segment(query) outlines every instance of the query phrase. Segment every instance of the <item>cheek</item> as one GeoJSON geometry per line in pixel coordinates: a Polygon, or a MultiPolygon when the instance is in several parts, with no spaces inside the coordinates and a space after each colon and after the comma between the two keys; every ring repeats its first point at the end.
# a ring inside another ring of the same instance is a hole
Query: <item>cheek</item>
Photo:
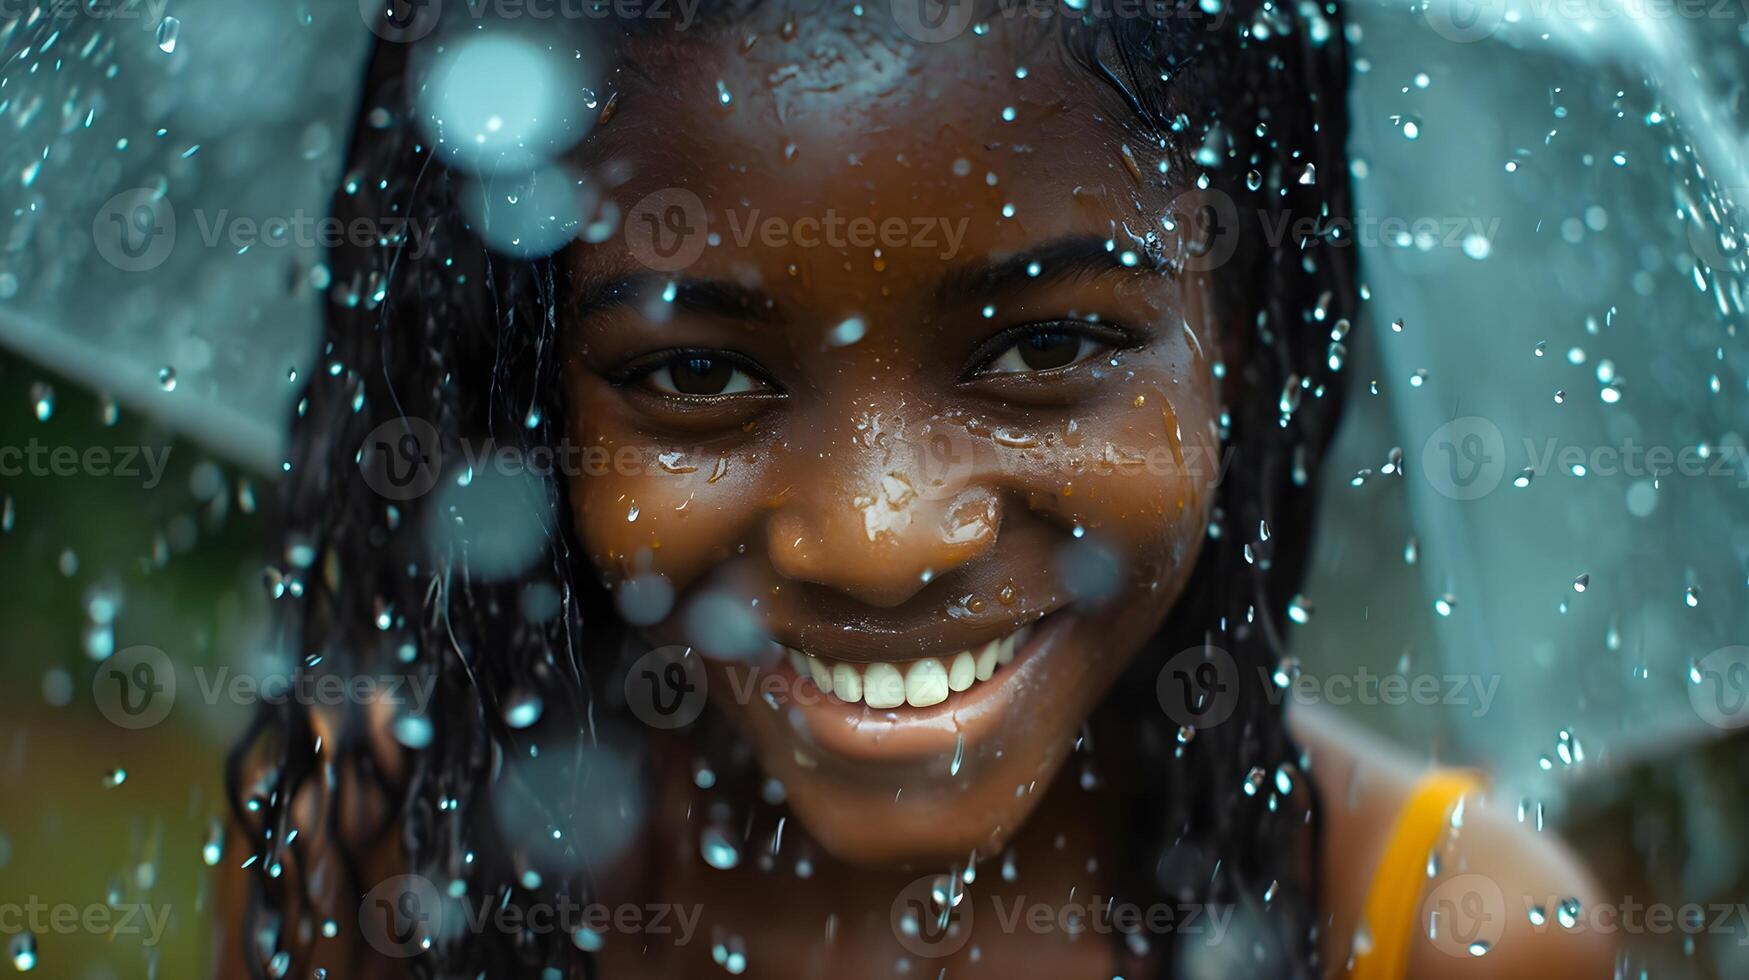
{"type": "Polygon", "coordinates": [[[761,497],[763,479],[761,455],[744,447],[716,448],[680,437],[652,437],[633,424],[619,395],[604,384],[585,384],[569,429],[577,463],[570,484],[576,530],[593,565],[609,581],[651,571],[662,574],[679,591],[750,544],[769,503],[761,497]]]}
{"type": "Polygon", "coordinates": [[[1210,385],[1161,379],[1136,379],[1092,410],[1076,413],[1072,437],[1065,437],[1058,462],[1034,470],[1024,485],[1030,508],[1061,527],[1086,529],[1088,539],[1109,548],[1121,567],[1127,587],[1170,597],[1180,590],[1199,553],[1220,476],[1221,455],[1214,420],[1214,394],[1210,385]]]}

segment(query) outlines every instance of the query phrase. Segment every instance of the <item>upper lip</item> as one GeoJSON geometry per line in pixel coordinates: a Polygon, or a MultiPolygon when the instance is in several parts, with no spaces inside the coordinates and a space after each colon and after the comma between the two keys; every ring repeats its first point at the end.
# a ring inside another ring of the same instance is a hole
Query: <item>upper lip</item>
{"type": "Polygon", "coordinates": [[[944,630],[934,625],[884,632],[865,629],[811,625],[798,629],[774,630],[774,641],[805,654],[851,663],[904,662],[951,656],[963,650],[976,650],[990,642],[1037,623],[1058,610],[1052,609],[1007,617],[1000,621],[981,623],[974,628],[944,630]]]}

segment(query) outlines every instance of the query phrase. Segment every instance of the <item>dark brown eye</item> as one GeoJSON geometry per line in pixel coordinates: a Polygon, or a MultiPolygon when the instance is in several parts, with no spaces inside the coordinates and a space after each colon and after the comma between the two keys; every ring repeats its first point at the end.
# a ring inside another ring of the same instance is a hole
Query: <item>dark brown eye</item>
{"type": "Polygon", "coordinates": [[[683,352],[662,363],[644,377],[643,384],[661,393],[691,396],[713,396],[757,391],[763,385],[728,358],[705,353],[683,352]]]}
{"type": "Polygon", "coordinates": [[[1065,329],[1041,328],[1024,334],[989,362],[983,372],[993,374],[1010,374],[1040,372],[1069,366],[1084,359],[1100,348],[1101,344],[1085,334],[1065,329]]]}

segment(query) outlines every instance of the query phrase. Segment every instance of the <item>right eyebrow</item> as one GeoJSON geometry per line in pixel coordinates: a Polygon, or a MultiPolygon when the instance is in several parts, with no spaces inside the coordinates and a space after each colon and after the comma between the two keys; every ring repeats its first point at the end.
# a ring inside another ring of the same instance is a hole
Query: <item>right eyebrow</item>
{"type": "Polygon", "coordinates": [[[673,291],[672,305],[679,309],[702,315],[772,324],[780,323],[783,319],[774,301],[761,290],[728,280],[680,278],[653,272],[642,272],[595,282],[584,286],[577,300],[576,315],[580,318],[612,308],[627,307],[638,309],[671,287],[673,291]]]}

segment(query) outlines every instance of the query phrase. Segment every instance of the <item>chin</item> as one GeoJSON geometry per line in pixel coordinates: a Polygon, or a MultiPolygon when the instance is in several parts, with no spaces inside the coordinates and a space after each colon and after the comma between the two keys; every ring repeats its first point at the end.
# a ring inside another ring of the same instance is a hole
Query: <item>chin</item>
{"type": "MultiPolygon", "coordinates": [[[[761,669],[708,662],[713,701],[751,741],[764,772],[784,783],[789,806],[810,836],[835,859],[866,868],[903,868],[958,863],[999,852],[1018,831],[1046,795],[1099,699],[1128,660],[1096,619],[1062,609],[973,651],[973,680],[958,676],[944,697],[927,691],[912,703],[890,703],[901,694],[872,688],[899,673],[880,663],[861,675],[857,701],[844,698],[844,662],[829,665],[841,682],[834,685],[818,659],[791,648],[761,669]],[[717,696],[739,690],[743,697],[717,696]]],[[[941,656],[942,670],[951,672],[957,654],[941,656]]]]}

